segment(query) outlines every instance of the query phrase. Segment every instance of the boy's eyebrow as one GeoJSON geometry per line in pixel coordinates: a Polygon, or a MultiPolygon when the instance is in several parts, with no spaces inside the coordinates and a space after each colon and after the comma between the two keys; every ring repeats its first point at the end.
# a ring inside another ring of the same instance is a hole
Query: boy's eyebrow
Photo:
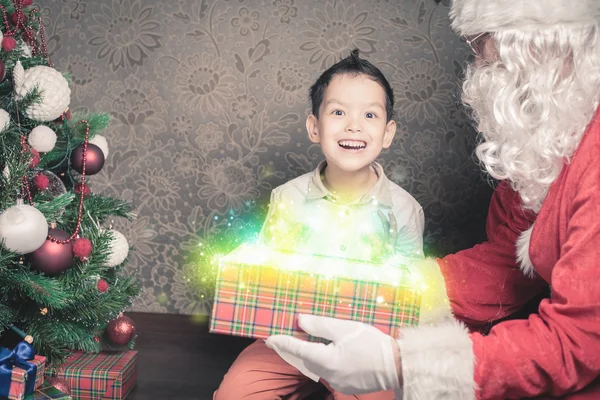
{"type": "MultiPolygon", "coordinates": [[[[325,106],[329,105],[330,104],[338,104],[344,106],[346,106],[346,102],[345,104],[344,102],[334,98],[330,99],[325,102],[325,106]]],[[[377,107],[383,110],[385,110],[385,109],[381,103],[377,102],[373,102],[366,105],[368,107],[377,107]]]]}

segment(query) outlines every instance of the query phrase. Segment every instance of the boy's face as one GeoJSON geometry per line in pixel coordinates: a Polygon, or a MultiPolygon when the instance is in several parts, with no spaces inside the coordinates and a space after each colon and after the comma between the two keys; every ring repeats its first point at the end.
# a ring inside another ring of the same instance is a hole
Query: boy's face
{"type": "Polygon", "coordinates": [[[388,148],[391,144],[396,131],[396,125],[394,121],[387,122],[385,91],[380,85],[369,77],[364,75],[355,75],[341,74],[333,77],[325,91],[318,118],[311,114],[306,122],[309,139],[314,143],[320,143],[329,167],[341,169],[346,172],[356,172],[368,167],[381,153],[382,148],[388,148]]]}

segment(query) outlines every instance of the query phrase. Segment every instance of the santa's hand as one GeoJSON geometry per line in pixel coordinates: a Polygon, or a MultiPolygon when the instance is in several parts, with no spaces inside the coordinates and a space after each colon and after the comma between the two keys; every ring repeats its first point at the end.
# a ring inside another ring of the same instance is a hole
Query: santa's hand
{"type": "Polygon", "coordinates": [[[277,335],[269,337],[266,342],[267,346],[273,349],[285,359],[287,354],[303,361],[303,366],[326,381],[334,389],[345,394],[360,394],[393,389],[398,393],[400,388],[397,370],[394,356],[393,339],[372,326],[357,322],[309,315],[299,315],[299,325],[303,330],[313,336],[324,338],[332,342],[328,344],[307,342],[293,337],[282,335],[277,335]]]}

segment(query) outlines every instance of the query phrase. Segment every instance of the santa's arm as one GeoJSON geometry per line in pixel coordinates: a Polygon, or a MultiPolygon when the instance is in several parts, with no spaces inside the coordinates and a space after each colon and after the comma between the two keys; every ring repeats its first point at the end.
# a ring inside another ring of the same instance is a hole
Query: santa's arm
{"type": "MultiPolygon", "coordinates": [[[[558,396],[574,392],[588,385],[600,372],[600,281],[597,277],[600,270],[600,221],[599,174],[589,172],[575,190],[576,196],[571,200],[573,211],[567,229],[567,237],[561,249],[561,256],[552,272],[552,296],[540,304],[538,314],[531,315],[528,320],[515,320],[498,323],[486,337],[478,333],[470,333],[456,320],[443,325],[405,329],[399,343],[401,351],[405,398],[437,398],[429,396],[432,390],[462,393],[463,397],[449,396],[439,398],[473,398],[484,399],[533,397],[543,394],[558,396]]],[[[483,250],[491,249],[488,244],[478,250],[473,249],[469,257],[459,254],[440,261],[442,270],[449,283],[449,295],[455,309],[465,321],[471,322],[473,314],[476,321],[494,316],[494,309],[514,308],[523,302],[523,295],[509,288],[520,284],[520,290],[528,289],[508,269],[501,275],[495,273],[493,280],[487,279],[489,265],[484,264],[483,250]],[[493,300],[486,303],[484,293],[478,294],[468,293],[468,282],[475,284],[482,282],[484,286],[481,290],[489,290],[488,299],[493,300]],[[463,281],[457,280],[459,276],[453,268],[463,271],[465,264],[476,271],[463,281]],[[503,287],[493,287],[494,279],[503,287]],[[475,259],[481,259],[481,264],[474,264],[475,259]],[[471,257],[479,251],[481,257],[471,257]],[[493,299],[499,300],[494,306],[493,299]]]]}
{"type": "Polygon", "coordinates": [[[495,191],[489,209],[487,224],[488,242],[439,260],[432,266],[429,262],[428,271],[435,271],[438,267],[444,277],[448,297],[453,313],[460,322],[452,318],[440,323],[436,317],[421,322],[420,327],[404,329],[399,340],[401,351],[405,398],[434,398],[462,399],[473,398],[475,386],[473,344],[469,330],[481,330],[491,323],[516,312],[543,290],[545,283],[540,279],[528,279],[520,270],[516,262],[515,245],[520,233],[532,224],[533,217],[522,211],[518,194],[502,183],[495,191]]]}

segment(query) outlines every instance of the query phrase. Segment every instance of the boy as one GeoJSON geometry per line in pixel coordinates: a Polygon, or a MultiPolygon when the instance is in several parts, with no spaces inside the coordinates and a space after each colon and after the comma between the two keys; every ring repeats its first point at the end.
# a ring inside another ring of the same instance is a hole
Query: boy
{"type": "MultiPolygon", "coordinates": [[[[325,157],[314,172],[303,175],[275,189],[272,194],[269,212],[261,234],[263,241],[275,248],[328,256],[373,261],[380,261],[397,252],[421,256],[424,219],[422,208],[411,195],[387,179],[381,166],[375,162],[382,149],[390,146],[396,131],[396,125],[393,119],[393,91],[381,71],[369,62],[360,58],[358,50],[353,50],[351,55],[326,70],[310,89],[312,114],[307,117],[306,125],[310,141],[320,144],[325,157]]],[[[318,385],[282,359],[261,340],[257,340],[241,353],[228,372],[215,395],[214,400],[244,400],[301,399],[320,389],[318,385]]],[[[394,400],[394,392],[382,392],[356,396],[348,396],[331,390],[330,399],[394,400]]]]}

